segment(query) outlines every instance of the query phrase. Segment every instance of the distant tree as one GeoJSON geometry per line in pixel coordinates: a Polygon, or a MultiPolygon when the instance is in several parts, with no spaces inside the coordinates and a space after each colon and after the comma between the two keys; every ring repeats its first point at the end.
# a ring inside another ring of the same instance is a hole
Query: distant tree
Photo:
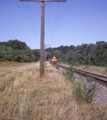
{"type": "Polygon", "coordinates": [[[55,50],[54,52],[53,50],[53,56],[55,56],[59,61],[60,55],[60,51],[59,50],[55,50]]]}
{"type": "Polygon", "coordinates": [[[47,60],[52,58],[53,57],[53,53],[51,52],[47,52],[47,59],[46,57],[47,60]]]}
{"type": "Polygon", "coordinates": [[[27,47],[26,43],[24,42],[22,42],[16,39],[17,40],[10,40],[7,42],[0,42],[0,45],[5,45],[6,47],[10,47],[15,50],[22,50],[26,47],[27,47]]]}
{"type": "MultiPolygon", "coordinates": [[[[97,44],[84,44],[76,46],[70,45],[72,46],[64,46],[62,45],[56,48],[48,48],[47,51],[47,59],[52,58],[54,55],[58,60],[59,61],[65,61],[69,63],[73,63],[88,64],[89,62],[89,53],[90,55],[90,64],[93,65],[103,66],[107,66],[107,42],[103,41],[99,41],[95,43],[97,44]]],[[[8,60],[9,61],[26,62],[31,62],[40,60],[40,50],[31,50],[26,44],[26,43],[20,41],[16,39],[17,40],[10,40],[7,42],[0,42],[0,61],[4,61],[8,60]]]]}
{"type": "Polygon", "coordinates": [[[71,48],[69,49],[74,51],[75,50],[75,46],[71,45],[70,47],[71,48]]]}
{"type": "Polygon", "coordinates": [[[23,51],[19,50],[15,50],[14,53],[15,57],[14,61],[20,62],[24,62],[24,55],[23,51]]]}
{"type": "Polygon", "coordinates": [[[68,62],[75,61],[76,60],[75,53],[71,50],[72,51],[68,51],[65,57],[65,61],[68,62]]]}
{"type": "Polygon", "coordinates": [[[61,52],[60,51],[59,56],[60,61],[64,61],[65,59],[65,55],[61,52]]]}
{"type": "Polygon", "coordinates": [[[40,57],[40,53],[39,50],[31,50],[26,44],[26,43],[16,40],[10,40],[7,42],[0,42],[0,61],[12,61],[23,62],[27,62],[38,61],[40,57]]]}
{"type": "Polygon", "coordinates": [[[40,60],[40,50],[35,50],[37,49],[33,50],[33,55],[35,56],[34,61],[36,61],[40,60]]]}

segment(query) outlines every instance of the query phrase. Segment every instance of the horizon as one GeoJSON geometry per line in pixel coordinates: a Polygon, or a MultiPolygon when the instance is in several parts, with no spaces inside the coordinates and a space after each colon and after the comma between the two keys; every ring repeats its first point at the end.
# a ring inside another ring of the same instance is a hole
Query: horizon
{"type": "MultiPolygon", "coordinates": [[[[105,41],[96,41],[96,43],[82,43],[79,45],[73,45],[75,47],[80,46],[83,44],[89,44],[87,45],[91,44],[95,44],[95,46],[97,42],[107,42],[105,41]]],[[[67,46],[69,47],[72,46],[72,44],[70,45],[62,45],[55,47],[49,47],[45,49],[54,48],[58,48],[62,46],[64,47],[67,46]]],[[[23,41],[16,39],[14,39],[14,40],[11,39],[7,41],[1,41],[3,42],[7,42],[11,40],[12,40],[12,41],[17,40],[20,42],[25,42],[23,41]]],[[[35,50],[33,49],[32,49],[28,46],[26,42],[24,43],[26,43],[27,47],[28,47],[32,50],[35,50]]],[[[36,48],[39,49],[40,51],[40,48],[36,48]]]]}

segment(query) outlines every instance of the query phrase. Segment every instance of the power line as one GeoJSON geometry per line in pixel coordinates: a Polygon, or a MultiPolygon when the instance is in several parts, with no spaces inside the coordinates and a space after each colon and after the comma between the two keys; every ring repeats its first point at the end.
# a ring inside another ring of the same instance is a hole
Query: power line
{"type": "MultiPolygon", "coordinates": [[[[57,24],[58,12],[57,12],[55,20],[55,22],[52,34],[51,39],[51,41],[55,33],[55,29],[57,24]]],[[[59,11],[59,3],[58,6],[57,11],[59,11]]]]}
{"type": "Polygon", "coordinates": [[[48,1],[46,5],[45,3],[45,8],[49,3],[48,1]]]}
{"type": "MultiPolygon", "coordinates": [[[[27,12],[26,8],[24,4],[24,1],[23,3],[24,9],[26,13],[27,17],[29,23],[33,34],[35,39],[36,39],[36,38],[32,25],[27,12]]],[[[37,42],[39,41],[37,40],[36,40],[37,42]]]]}
{"type": "Polygon", "coordinates": [[[57,30],[59,23],[62,12],[64,4],[63,2],[62,4],[61,11],[60,12],[58,20],[56,24],[56,28],[53,36],[53,39],[51,39],[51,45],[53,43],[57,30]]]}
{"type": "Polygon", "coordinates": [[[33,28],[37,37],[38,40],[38,36],[36,30],[34,26],[34,22],[33,22],[30,10],[28,4],[27,5],[27,6],[30,16],[33,28]]]}
{"type": "Polygon", "coordinates": [[[56,6],[55,8],[55,4],[53,4],[52,7],[47,8],[49,9],[48,12],[49,13],[48,20],[49,21],[48,24],[48,28],[50,33],[48,34],[49,40],[49,42],[50,44],[54,33],[54,31],[56,24],[55,24],[57,19],[55,18],[57,18],[59,3],[57,8],[56,6]],[[57,13],[54,11],[57,10],[57,13]]]}
{"type": "MultiPolygon", "coordinates": [[[[51,36],[52,36],[52,31],[54,31],[52,30],[52,22],[54,19],[53,19],[54,18],[54,14],[53,14],[54,12],[53,13],[54,9],[51,8],[54,8],[54,6],[55,4],[52,5],[52,7],[51,7],[51,5],[49,6],[49,8],[48,8],[48,28],[50,31],[49,31],[48,36],[50,40],[49,40],[49,44],[51,40],[51,36]]],[[[51,4],[51,3],[50,3],[51,4]]],[[[47,39],[46,39],[47,40],[47,39]]]]}

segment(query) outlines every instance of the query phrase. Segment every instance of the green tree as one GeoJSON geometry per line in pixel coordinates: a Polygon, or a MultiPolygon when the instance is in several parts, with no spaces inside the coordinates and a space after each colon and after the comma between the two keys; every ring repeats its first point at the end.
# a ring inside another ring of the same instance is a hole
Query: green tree
{"type": "Polygon", "coordinates": [[[34,56],[34,61],[36,61],[40,60],[40,50],[35,50],[37,49],[33,50],[33,54],[35,57],[34,56]]]}

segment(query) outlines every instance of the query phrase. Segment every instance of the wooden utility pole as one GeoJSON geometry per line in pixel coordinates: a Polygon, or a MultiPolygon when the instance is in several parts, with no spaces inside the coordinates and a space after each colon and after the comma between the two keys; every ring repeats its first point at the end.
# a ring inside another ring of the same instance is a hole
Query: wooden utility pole
{"type": "Polygon", "coordinates": [[[44,19],[45,15],[44,16],[45,12],[45,2],[43,1],[41,1],[41,40],[40,53],[40,76],[44,75],[44,44],[45,32],[45,28],[44,30],[45,26],[44,27],[45,23],[44,25],[45,21],[45,17],[44,19]]]}
{"type": "Polygon", "coordinates": [[[41,2],[41,39],[40,52],[40,76],[44,75],[44,44],[45,30],[45,2],[66,2],[66,0],[19,0],[22,1],[32,1],[41,2]]]}

